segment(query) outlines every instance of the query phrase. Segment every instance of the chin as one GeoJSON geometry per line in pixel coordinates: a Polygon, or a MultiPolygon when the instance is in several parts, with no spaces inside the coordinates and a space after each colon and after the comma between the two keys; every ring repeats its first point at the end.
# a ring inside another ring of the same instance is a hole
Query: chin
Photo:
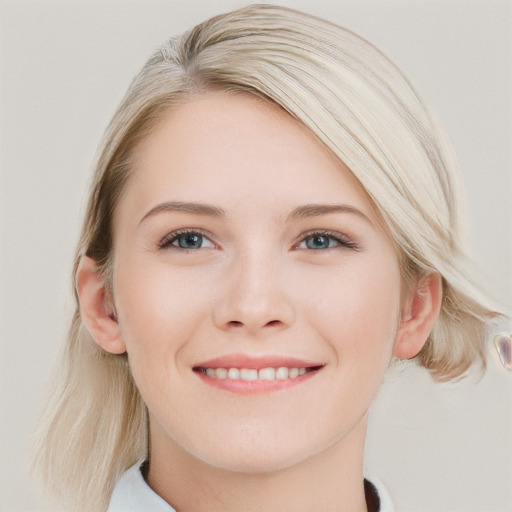
{"type": "Polygon", "coordinates": [[[287,469],[296,465],[304,460],[290,454],[272,453],[261,453],[257,454],[246,454],[242,456],[238,453],[233,453],[231,457],[225,455],[229,454],[223,454],[219,457],[212,457],[211,460],[204,461],[213,466],[226,471],[243,474],[263,475],[272,473],[287,469]]]}
{"type": "Polygon", "coordinates": [[[209,465],[228,471],[245,474],[268,474],[283,470],[297,465],[322,451],[329,443],[324,447],[310,445],[311,441],[304,443],[304,438],[294,439],[289,436],[282,436],[257,435],[253,433],[249,436],[231,436],[229,442],[211,443],[210,449],[206,448],[202,456],[195,452],[197,456],[209,465]]]}

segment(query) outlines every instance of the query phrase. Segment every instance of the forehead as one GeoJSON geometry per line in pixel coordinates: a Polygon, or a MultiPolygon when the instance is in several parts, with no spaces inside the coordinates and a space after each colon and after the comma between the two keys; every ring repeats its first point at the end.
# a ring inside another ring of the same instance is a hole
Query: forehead
{"type": "Polygon", "coordinates": [[[127,202],[131,211],[142,212],[161,202],[170,201],[218,202],[226,211],[254,208],[278,214],[301,203],[338,203],[347,201],[364,210],[368,216],[376,216],[374,209],[364,190],[348,169],[299,122],[278,107],[250,95],[221,92],[216,91],[199,96],[167,112],[135,150],[133,174],[121,199],[120,211],[127,202]]]}

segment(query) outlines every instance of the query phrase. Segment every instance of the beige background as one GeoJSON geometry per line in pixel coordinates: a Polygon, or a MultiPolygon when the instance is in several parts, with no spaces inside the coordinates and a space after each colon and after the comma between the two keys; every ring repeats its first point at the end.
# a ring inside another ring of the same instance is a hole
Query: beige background
{"type": "MultiPolygon", "coordinates": [[[[35,1],[15,0],[0,3],[1,259],[0,377],[1,381],[0,507],[1,511],[47,511],[26,476],[25,463],[28,436],[33,427],[53,361],[64,336],[71,309],[70,269],[91,163],[102,132],[131,79],[155,47],[165,39],[212,15],[248,3],[234,0],[35,1]]],[[[504,0],[375,0],[371,1],[285,0],[280,2],[332,20],[363,35],[387,52],[406,72],[444,122],[451,137],[463,170],[468,196],[471,249],[488,289],[512,310],[511,146],[512,100],[511,2],[504,0]]],[[[512,373],[502,369],[489,342],[489,369],[482,381],[472,378],[457,384],[435,385],[424,372],[413,369],[391,370],[372,412],[367,453],[367,468],[387,485],[398,511],[451,512],[505,512],[512,505],[512,373]]],[[[512,331],[510,322],[499,329],[512,331]]]]}

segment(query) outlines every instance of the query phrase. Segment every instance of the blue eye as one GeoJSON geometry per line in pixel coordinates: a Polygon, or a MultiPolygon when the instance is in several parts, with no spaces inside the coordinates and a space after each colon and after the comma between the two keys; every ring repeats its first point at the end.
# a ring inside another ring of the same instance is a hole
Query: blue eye
{"type": "Polygon", "coordinates": [[[353,249],[357,249],[356,244],[350,240],[347,236],[340,233],[320,232],[312,232],[314,233],[307,234],[296,247],[299,249],[320,250],[318,251],[339,247],[345,247],[353,249]]]}
{"type": "Polygon", "coordinates": [[[198,249],[202,247],[203,243],[203,238],[201,235],[193,234],[185,234],[187,235],[182,235],[178,237],[174,240],[173,245],[176,245],[184,249],[198,249]]]}
{"type": "Polygon", "coordinates": [[[321,235],[317,235],[308,237],[304,240],[305,244],[308,249],[318,250],[327,249],[333,245],[337,245],[337,242],[331,238],[327,236],[321,235]]]}
{"type": "Polygon", "coordinates": [[[206,236],[199,232],[186,230],[171,233],[164,237],[159,244],[159,248],[172,248],[190,250],[196,250],[204,248],[211,248],[215,246],[206,236]]]}

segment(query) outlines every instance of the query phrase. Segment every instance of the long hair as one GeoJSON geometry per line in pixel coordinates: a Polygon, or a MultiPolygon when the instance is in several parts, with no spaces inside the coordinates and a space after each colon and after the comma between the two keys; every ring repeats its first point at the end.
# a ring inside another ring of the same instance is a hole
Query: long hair
{"type": "MultiPolygon", "coordinates": [[[[184,34],[168,41],[150,58],[132,84],[108,127],[97,163],[85,219],[76,252],[73,285],[78,264],[85,254],[95,259],[111,294],[112,270],[112,216],[125,185],[133,170],[132,161],[139,142],[148,135],[165,113],[206,90],[217,89],[249,93],[279,106],[307,127],[340,161],[344,162],[365,189],[388,228],[398,250],[403,279],[408,282],[434,271],[442,276],[443,300],[439,319],[424,348],[415,359],[438,380],[448,380],[462,375],[475,360],[485,364],[484,347],[488,323],[499,314],[495,305],[472,283],[472,271],[464,253],[461,214],[463,210],[459,172],[448,142],[428,109],[402,72],[374,46],[352,32],[328,22],[294,10],[258,4],[212,18],[184,34]]],[[[70,509],[105,510],[116,479],[127,467],[147,456],[147,411],[132,378],[126,355],[114,355],[102,351],[83,326],[77,302],[71,328],[51,385],[48,401],[35,440],[34,469],[70,509]]]]}

